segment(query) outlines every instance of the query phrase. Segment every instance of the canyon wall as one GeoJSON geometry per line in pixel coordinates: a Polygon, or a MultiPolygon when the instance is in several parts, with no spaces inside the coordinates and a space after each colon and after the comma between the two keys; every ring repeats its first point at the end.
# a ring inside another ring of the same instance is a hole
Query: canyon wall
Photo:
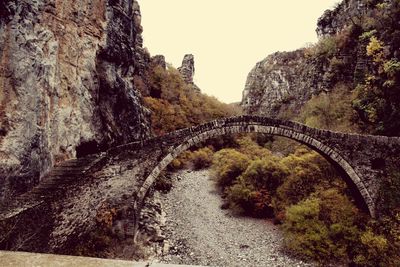
{"type": "Polygon", "coordinates": [[[304,50],[300,49],[292,52],[277,52],[258,62],[248,75],[241,104],[246,114],[255,114],[273,116],[273,117],[280,116],[283,111],[288,110],[298,110],[312,95],[320,92],[325,88],[328,81],[323,75],[328,67],[326,60],[310,59],[306,58],[304,50]]]}
{"type": "Polygon", "coordinates": [[[248,75],[243,94],[241,104],[246,114],[258,114],[291,119],[298,113],[303,105],[314,95],[331,91],[338,82],[351,83],[358,79],[360,74],[368,68],[368,60],[366,56],[365,42],[358,41],[358,35],[362,29],[360,25],[364,15],[370,7],[362,1],[350,0],[344,0],[332,10],[328,10],[318,19],[316,32],[320,38],[319,43],[290,52],[277,52],[258,62],[248,75]]]}
{"type": "Polygon", "coordinates": [[[141,33],[141,14],[136,0],[94,0],[72,1],[49,0],[27,1],[6,0],[0,3],[0,175],[0,202],[4,202],[32,187],[55,164],[67,159],[106,149],[107,147],[145,137],[149,135],[148,113],[141,104],[141,97],[132,80],[134,76],[142,76],[151,58],[143,48],[141,33]]]}

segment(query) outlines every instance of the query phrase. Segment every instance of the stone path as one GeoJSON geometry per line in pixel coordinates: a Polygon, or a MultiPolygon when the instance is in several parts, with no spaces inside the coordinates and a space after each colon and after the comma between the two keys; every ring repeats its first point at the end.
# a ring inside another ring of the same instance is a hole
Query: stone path
{"type": "Polygon", "coordinates": [[[189,171],[183,171],[174,175],[174,187],[171,192],[163,196],[164,209],[167,217],[166,230],[167,239],[170,243],[168,255],[163,256],[161,261],[167,263],[204,265],[211,266],[313,266],[289,257],[281,251],[282,238],[278,227],[265,220],[234,216],[227,210],[220,210],[221,201],[220,197],[214,189],[214,184],[209,178],[209,174],[207,170],[193,172],[189,171]]]}

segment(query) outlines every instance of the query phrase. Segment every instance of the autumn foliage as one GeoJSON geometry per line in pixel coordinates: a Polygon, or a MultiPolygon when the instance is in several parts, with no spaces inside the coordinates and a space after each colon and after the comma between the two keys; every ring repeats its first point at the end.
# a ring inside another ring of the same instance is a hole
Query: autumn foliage
{"type": "Polygon", "coordinates": [[[236,106],[222,103],[215,98],[201,93],[194,89],[192,85],[186,84],[177,70],[170,66],[164,70],[161,66],[157,66],[150,72],[149,81],[152,92],[157,92],[144,97],[144,104],[151,112],[151,119],[153,132],[157,135],[161,135],[177,129],[184,128],[210,121],[217,118],[232,116],[240,113],[240,109],[236,106]]]}

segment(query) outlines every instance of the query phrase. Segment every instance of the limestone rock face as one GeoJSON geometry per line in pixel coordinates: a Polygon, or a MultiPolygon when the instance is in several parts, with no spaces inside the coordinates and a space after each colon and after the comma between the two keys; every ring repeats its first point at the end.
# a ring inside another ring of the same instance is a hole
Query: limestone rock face
{"type": "MultiPolygon", "coordinates": [[[[310,56],[306,48],[291,52],[277,52],[258,62],[248,75],[243,94],[241,104],[245,113],[292,119],[306,102],[313,96],[325,91],[333,90],[335,84],[339,82],[351,83],[358,79],[359,73],[367,67],[369,63],[365,55],[365,45],[361,43],[349,43],[339,49],[337,48],[329,55],[310,56]]],[[[321,37],[328,37],[339,33],[352,23],[352,19],[360,18],[369,8],[363,1],[353,0],[344,0],[332,10],[327,10],[318,20],[316,32],[321,37]]]]}
{"type": "Polygon", "coordinates": [[[193,84],[193,77],[195,73],[194,61],[194,57],[192,54],[188,54],[184,56],[181,67],[178,68],[178,69],[182,76],[185,82],[189,84],[193,84]]]}
{"type": "Polygon", "coordinates": [[[151,64],[153,64],[155,66],[159,66],[163,68],[164,69],[166,69],[166,64],[167,66],[165,58],[163,55],[156,55],[151,58],[151,64]]]}
{"type": "Polygon", "coordinates": [[[194,90],[198,92],[200,92],[201,91],[199,87],[193,82],[193,78],[195,73],[195,67],[194,56],[191,54],[186,54],[183,59],[181,67],[178,68],[178,70],[181,74],[183,78],[184,81],[194,90]]]}
{"type": "Polygon", "coordinates": [[[327,68],[327,64],[323,61],[307,59],[304,54],[304,50],[298,50],[293,52],[277,52],[258,62],[248,75],[241,104],[246,114],[260,114],[273,117],[280,116],[283,111],[288,110],[295,110],[299,108],[315,94],[325,89],[327,81],[322,75],[327,68]]]}
{"type": "Polygon", "coordinates": [[[141,104],[141,98],[132,81],[133,74],[141,76],[151,57],[142,49],[142,33],[140,9],[136,0],[90,0],[74,1],[44,0],[28,1],[7,0],[0,2],[0,202],[25,191],[35,184],[51,166],[66,159],[92,152],[117,144],[141,138],[149,134],[147,115],[141,104]]]}
{"type": "Polygon", "coordinates": [[[336,34],[341,30],[353,20],[359,19],[369,8],[367,3],[364,3],[367,1],[355,0],[344,0],[337,5],[333,10],[326,10],[322,16],[318,19],[316,32],[320,36],[336,34]]]}

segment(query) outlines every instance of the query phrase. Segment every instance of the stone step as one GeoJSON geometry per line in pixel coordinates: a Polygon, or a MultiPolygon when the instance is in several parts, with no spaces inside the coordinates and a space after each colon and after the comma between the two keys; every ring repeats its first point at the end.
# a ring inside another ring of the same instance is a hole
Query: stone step
{"type": "Polygon", "coordinates": [[[98,158],[98,155],[92,155],[94,156],[89,156],[84,158],[72,159],[62,162],[55,166],[55,167],[62,166],[71,166],[80,165],[84,165],[88,164],[92,162],[98,158]]]}
{"type": "MultiPolygon", "coordinates": [[[[43,177],[42,178],[40,183],[29,191],[16,197],[14,201],[7,205],[0,205],[0,214],[8,214],[13,212],[19,210],[21,206],[25,206],[39,201],[51,199],[56,196],[59,197],[60,192],[64,191],[66,186],[73,183],[83,177],[83,173],[99,160],[104,159],[97,155],[92,155],[84,158],[74,159],[68,160],[58,164],[43,177]]],[[[0,267],[2,261],[0,259],[0,267]]]]}

